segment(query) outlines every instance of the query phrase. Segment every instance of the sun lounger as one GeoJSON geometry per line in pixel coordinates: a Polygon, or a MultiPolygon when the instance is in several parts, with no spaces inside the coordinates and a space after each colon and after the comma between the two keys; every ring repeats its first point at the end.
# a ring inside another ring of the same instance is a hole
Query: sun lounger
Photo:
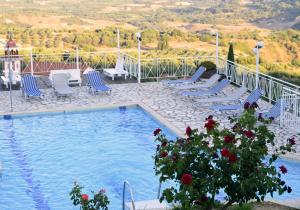
{"type": "Polygon", "coordinates": [[[175,86],[174,88],[179,90],[192,89],[211,88],[209,87],[213,86],[221,77],[221,75],[217,74],[215,74],[213,75],[203,83],[197,84],[186,84],[188,85],[184,84],[179,86],[175,86]]]}
{"type": "Polygon", "coordinates": [[[100,73],[97,71],[91,71],[86,74],[85,74],[87,82],[89,89],[92,93],[101,92],[105,92],[110,93],[112,89],[105,84],[101,77],[100,73]]]}
{"type": "Polygon", "coordinates": [[[247,102],[251,104],[255,102],[261,97],[262,93],[260,89],[256,89],[252,91],[249,96],[245,99],[243,103],[236,104],[224,105],[216,105],[209,107],[213,110],[221,111],[238,110],[243,108],[245,103],[247,103],[247,102]]]}
{"type": "Polygon", "coordinates": [[[180,92],[181,95],[188,96],[207,96],[214,95],[219,93],[226,87],[230,84],[230,81],[227,79],[223,79],[215,85],[207,90],[195,91],[186,91],[180,92]]]}
{"type": "Polygon", "coordinates": [[[22,94],[26,97],[24,98],[35,97],[40,97],[40,99],[43,95],[39,88],[38,87],[37,82],[35,77],[29,74],[26,74],[21,77],[21,86],[22,94]]]}
{"type": "Polygon", "coordinates": [[[124,75],[126,81],[126,79],[129,73],[127,72],[129,71],[124,70],[124,58],[122,57],[118,57],[117,60],[115,68],[104,69],[103,72],[105,75],[112,78],[113,81],[115,77],[115,76],[119,76],[120,77],[124,75]]]}
{"type": "Polygon", "coordinates": [[[208,98],[202,99],[196,99],[197,103],[201,104],[208,103],[209,103],[226,102],[238,100],[239,98],[247,92],[247,88],[243,86],[234,91],[233,92],[231,95],[228,95],[224,97],[218,97],[220,96],[208,98]]]}
{"type": "Polygon", "coordinates": [[[68,82],[68,75],[63,73],[57,73],[59,74],[54,74],[52,75],[52,79],[54,91],[57,96],[69,96],[73,94],[73,92],[71,88],[69,87],[68,82]]]}
{"type": "MultiPolygon", "coordinates": [[[[286,103],[282,102],[282,99],[278,99],[280,100],[277,100],[273,106],[271,107],[269,111],[263,113],[259,113],[261,114],[261,117],[266,118],[274,118],[274,119],[280,116],[282,109],[282,108],[284,109],[286,105],[284,104],[286,103]]],[[[259,115],[258,113],[257,115],[259,115]]]]}
{"type": "Polygon", "coordinates": [[[191,78],[186,80],[182,79],[174,80],[163,80],[162,83],[167,86],[179,85],[186,84],[191,84],[197,82],[197,81],[202,75],[206,70],[206,68],[202,66],[194,73],[194,74],[191,78]]]}

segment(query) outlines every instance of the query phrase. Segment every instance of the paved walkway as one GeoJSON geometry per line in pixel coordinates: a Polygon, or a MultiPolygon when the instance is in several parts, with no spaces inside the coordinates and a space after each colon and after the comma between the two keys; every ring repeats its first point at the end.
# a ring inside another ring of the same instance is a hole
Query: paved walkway
{"type": "MultiPolygon", "coordinates": [[[[137,83],[121,84],[110,84],[113,90],[111,95],[101,94],[94,96],[88,93],[86,87],[73,87],[74,95],[69,98],[58,98],[53,94],[53,90],[51,88],[43,89],[45,96],[44,100],[40,100],[34,99],[27,101],[22,97],[20,90],[14,90],[12,94],[13,96],[13,108],[14,112],[39,111],[58,109],[72,109],[85,108],[97,106],[105,106],[117,104],[142,103],[153,110],[178,129],[182,134],[187,126],[189,126],[203,130],[204,120],[208,115],[214,115],[216,120],[223,126],[229,126],[229,122],[227,116],[233,112],[225,113],[215,112],[203,106],[194,108],[192,99],[177,94],[175,90],[165,87],[161,83],[151,82],[138,84],[137,83]]],[[[276,134],[276,145],[280,146],[289,137],[295,135],[295,132],[285,128],[280,128],[277,120],[270,127],[276,134]]],[[[9,91],[0,91],[0,114],[2,114],[10,112],[10,108],[9,91]]],[[[258,101],[261,111],[266,110],[271,106],[263,101],[258,101]]],[[[300,143],[297,139],[296,149],[297,153],[292,156],[300,160],[300,143]]],[[[235,87],[231,86],[224,91],[228,93],[233,91],[235,87]]]]}

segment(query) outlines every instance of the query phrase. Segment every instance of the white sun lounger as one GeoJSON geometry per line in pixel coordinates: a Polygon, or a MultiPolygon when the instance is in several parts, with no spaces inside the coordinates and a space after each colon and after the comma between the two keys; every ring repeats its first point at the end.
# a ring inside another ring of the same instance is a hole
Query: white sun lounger
{"type": "Polygon", "coordinates": [[[247,88],[243,86],[239,88],[230,95],[228,95],[224,97],[214,97],[202,99],[195,99],[196,103],[210,103],[225,102],[234,101],[240,99],[241,96],[247,92],[247,88]]]}
{"type": "Polygon", "coordinates": [[[119,76],[120,77],[124,75],[125,79],[125,81],[128,75],[128,71],[124,70],[124,58],[122,57],[118,57],[117,60],[115,68],[113,68],[103,69],[103,73],[107,76],[112,78],[113,81],[115,77],[115,76],[119,76]]]}
{"type": "Polygon", "coordinates": [[[63,73],[59,73],[61,74],[53,74],[52,77],[53,81],[53,85],[54,91],[57,96],[68,96],[72,94],[73,94],[73,92],[69,86],[68,83],[68,75],[63,73]]]}
{"type": "Polygon", "coordinates": [[[203,83],[197,84],[190,84],[186,85],[176,86],[174,88],[179,90],[190,89],[194,89],[209,88],[211,87],[220,79],[221,75],[217,74],[215,74],[212,76],[203,83]]]}

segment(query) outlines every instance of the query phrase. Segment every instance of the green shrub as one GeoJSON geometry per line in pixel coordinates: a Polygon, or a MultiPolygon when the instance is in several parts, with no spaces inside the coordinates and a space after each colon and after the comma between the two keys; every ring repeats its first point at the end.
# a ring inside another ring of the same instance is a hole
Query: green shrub
{"type": "Polygon", "coordinates": [[[200,66],[204,66],[206,69],[206,70],[202,77],[204,78],[208,78],[212,75],[215,74],[217,70],[216,69],[216,64],[210,61],[204,61],[200,63],[200,66]]]}
{"type": "Polygon", "coordinates": [[[222,189],[226,195],[225,202],[220,209],[224,210],[236,203],[240,205],[250,202],[254,199],[259,202],[264,200],[266,195],[272,195],[277,192],[281,195],[285,192],[291,193],[292,189],[283,180],[283,174],[288,172],[284,165],[276,168],[275,163],[279,155],[283,155],[294,150],[295,138],[290,138],[284,143],[275,147],[275,134],[269,130],[267,126],[273,119],[263,119],[262,116],[256,117],[256,103],[252,104],[246,103],[244,107],[244,112],[239,118],[229,118],[232,125],[230,128],[224,128],[209,115],[204,124],[205,132],[200,132],[196,129],[186,128],[186,138],[181,138],[174,140],[168,140],[159,128],[154,131],[154,135],[158,144],[154,158],[156,175],[160,176],[160,182],[174,181],[176,186],[167,187],[163,192],[160,201],[165,200],[169,203],[174,203],[178,204],[181,210],[196,210],[200,209],[211,210],[221,203],[216,198],[222,189]],[[275,148],[270,152],[268,151],[269,145],[275,148]]]}

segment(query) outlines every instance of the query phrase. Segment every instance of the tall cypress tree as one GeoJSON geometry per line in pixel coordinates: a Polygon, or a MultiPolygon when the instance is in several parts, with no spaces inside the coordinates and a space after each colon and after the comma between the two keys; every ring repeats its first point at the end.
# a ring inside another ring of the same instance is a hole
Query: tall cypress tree
{"type": "Polygon", "coordinates": [[[227,60],[232,62],[233,64],[235,62],[234,57],[233,43],[230,43],[228,54],[227,60]]]}

